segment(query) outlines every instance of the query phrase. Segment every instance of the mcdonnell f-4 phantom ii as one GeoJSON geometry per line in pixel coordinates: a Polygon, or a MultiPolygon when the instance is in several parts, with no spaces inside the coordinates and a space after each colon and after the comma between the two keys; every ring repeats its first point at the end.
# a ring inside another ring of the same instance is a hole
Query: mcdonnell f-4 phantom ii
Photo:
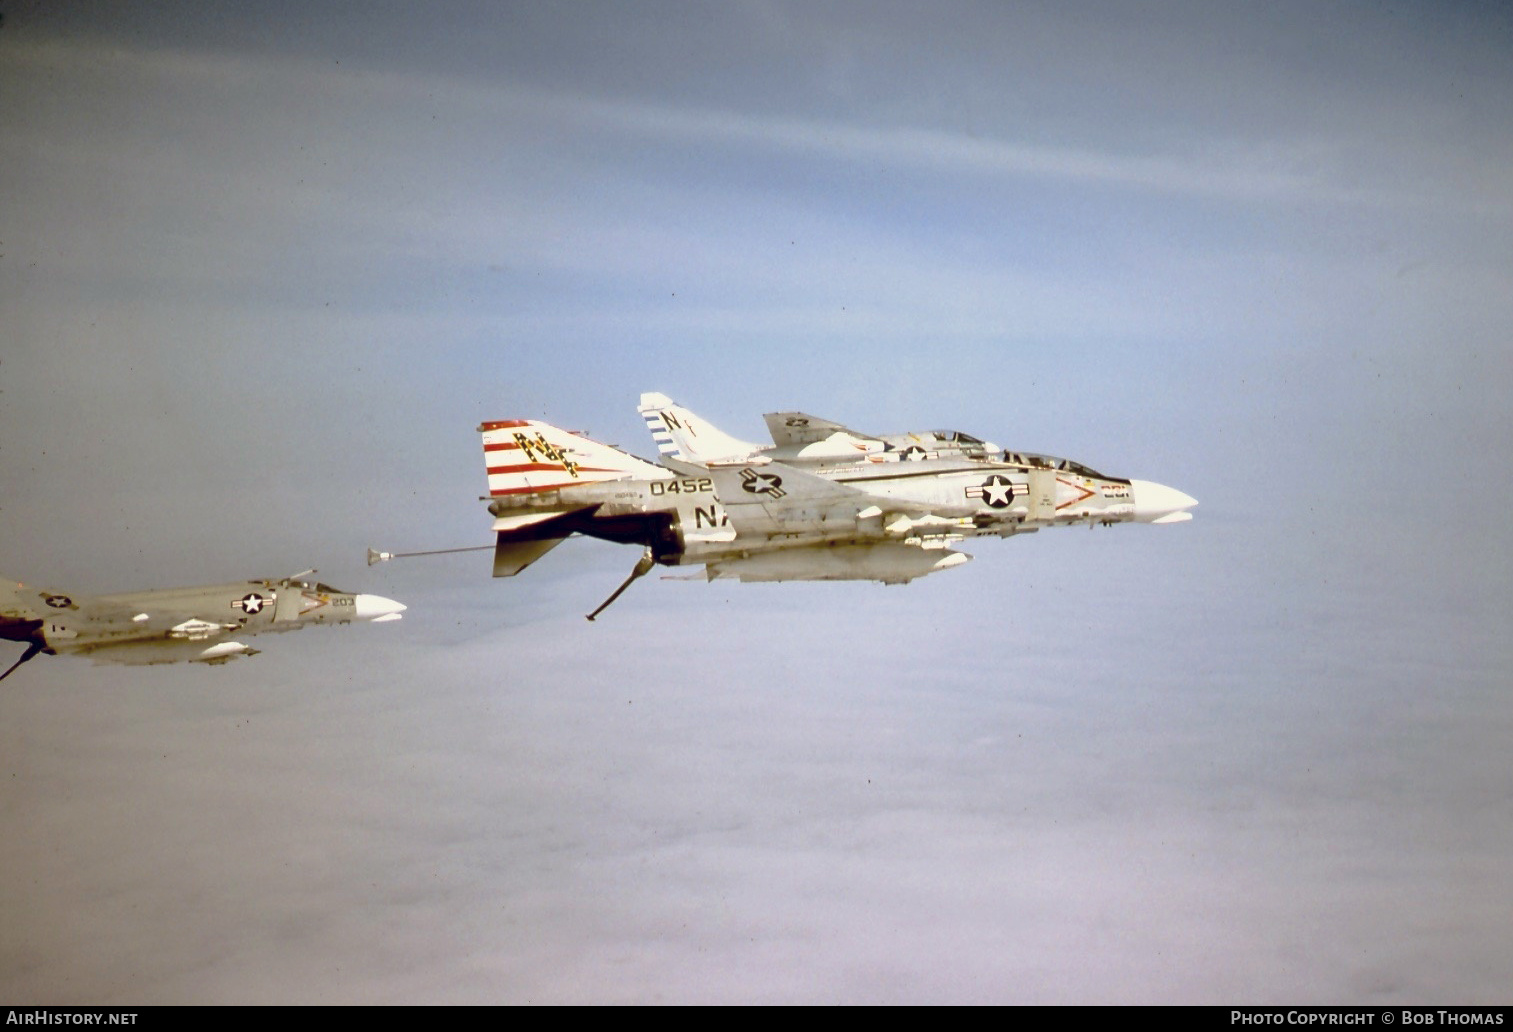
{"type": "Polygon", "coordinates": [[[277,580],[255,580],[219,585],[94,596],[31,587],[17,582],[0,581],[0,638],[28,644],[23,654],[0,679],[40,653],[90,656],[95,662],[137,665],[189,662],[219,664],[260,652],[235,638],[261,633],[293,630],[312,625],[359,621],[382,622],[400,619],[405,605],[379,595],[346,593],[306,578],[316,570],[277,580]]]}
{"type": "MultiPolygon", "coordinates": [[[[961,432],[939,431],[876,438],[800,412],[767,415],[775,444],[760,446],[728,436],[661,395],[644,395],[641,410],[663,454],[662,465],[534,419],[491,422],[480,425],[495,535],[493,576],[514,576],[574,533],[643,546],[644,552],[630,576],[588,619],[592,619],[653,566],[704,566],[705,577],[750,581],[861,580],[900,583],[967,562],[971,557],[949,546],[972,536],[1013,536],[1051,526],[1182,522],[1197,500],[1158,483],[1107,476],[1071,460],[1006,451],[961,432]]],[[[370,552],[370,562],[390,555],[370,552]]]]}

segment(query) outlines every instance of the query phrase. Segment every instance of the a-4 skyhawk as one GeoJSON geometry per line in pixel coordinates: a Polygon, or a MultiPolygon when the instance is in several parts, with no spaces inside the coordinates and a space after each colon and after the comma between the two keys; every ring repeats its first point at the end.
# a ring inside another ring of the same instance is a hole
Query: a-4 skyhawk
{"type": "Polygon", "coordinates": [[[1126,522],[1172,523],[1190,519],[1195,498],[1157,483],[1106,476],[1071,460],[1001,451],[968,435],[942,433],[876,439],[796,412],[767,417],[776,441],[770,450],[730,437],[658,395],[643,396],[643,411],[664,454],[662,466],[544,422],[517,419],[481,425],[495,540],[494,576],[514,576],[574,532],[645,548],[632,574],[590,619],[653,566],[703,566],[707,578],[730,577],[744,581],[865,580],[898,583],[967,562],[970,556],[949,546],[972,536],[1008,536],[1060,525],[1109,525],[1126,522]],[[929,441],[923,456],[904,456],[905,449],[929,441]]]}
{"type": "Polygon", "coordinates": [[[317,571],[311,570],[282,580],[252,580],[219,585],[91,596],[0,580],[0,639],[26,643],[27,649],[0,679],[39,653],[90,656],[95,662],[139,665],[184,662],[215,664],[259,653],[237,638],[261,633],[293,630],[312,625],[359,621],[384,622],[399,619],[406,606],[380,595],[346,593],[306,578],[317,571]]]}

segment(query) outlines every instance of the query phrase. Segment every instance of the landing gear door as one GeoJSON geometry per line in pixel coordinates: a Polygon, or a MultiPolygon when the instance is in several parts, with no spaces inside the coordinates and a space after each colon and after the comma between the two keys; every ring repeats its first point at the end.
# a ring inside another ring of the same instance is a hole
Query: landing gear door
{"type": "Polygon", "coordinates": [[[1056,479],[1054,471],[1045,469],[1030,469],[1029,475],[1028,521],[1051,521],[1055,515],[1056,479]]]}

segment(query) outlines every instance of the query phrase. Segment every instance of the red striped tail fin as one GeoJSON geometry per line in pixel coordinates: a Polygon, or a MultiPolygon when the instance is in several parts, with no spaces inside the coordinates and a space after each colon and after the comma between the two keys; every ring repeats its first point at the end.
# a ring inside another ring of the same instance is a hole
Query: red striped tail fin
{"type": "Polygon", "coordinates": [[[484,423],[480,426],[490,497],[500,497],[541,492],[584,483],[640,477],[661,479],[671,475],[663,468],[637,458],[617,448],[594,441],[585,436],[534,420],[511,420],[484,423]]]}

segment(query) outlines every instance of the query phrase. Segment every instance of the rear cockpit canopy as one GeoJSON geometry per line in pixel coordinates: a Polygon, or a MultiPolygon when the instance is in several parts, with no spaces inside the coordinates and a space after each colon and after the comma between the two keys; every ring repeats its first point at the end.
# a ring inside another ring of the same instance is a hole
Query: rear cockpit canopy
{"type": "Polygon", "coordinates": [[[323,583],[301,578],[286,578],[278,581],[252,580],[247,583],[271,588],[278,587],[288,587],[311,592],[330,595],[345,594],[347,593],[323,583]]]}
{"type": "Polygon", "coordinates": [[[995,446],[964,432],[953,430],[941,429],[937,430],[911,432],[904,435],[885,438],[888,451],[907,451],[913,449],[949,455],[960,455],[970,458],[984,459],[998,450],[995,446]]]}
{"type": "Polygon", "coordinates": [[[1084,465],[1068,459],[1031,453],[1015,452],[1004,450],[1002,461],[1008,464],[1023,466],[1036,469],[1048,469],[1067,472],[1086,477],[1106,480],[1115,479],[1106,476],[1084,465]]]}

